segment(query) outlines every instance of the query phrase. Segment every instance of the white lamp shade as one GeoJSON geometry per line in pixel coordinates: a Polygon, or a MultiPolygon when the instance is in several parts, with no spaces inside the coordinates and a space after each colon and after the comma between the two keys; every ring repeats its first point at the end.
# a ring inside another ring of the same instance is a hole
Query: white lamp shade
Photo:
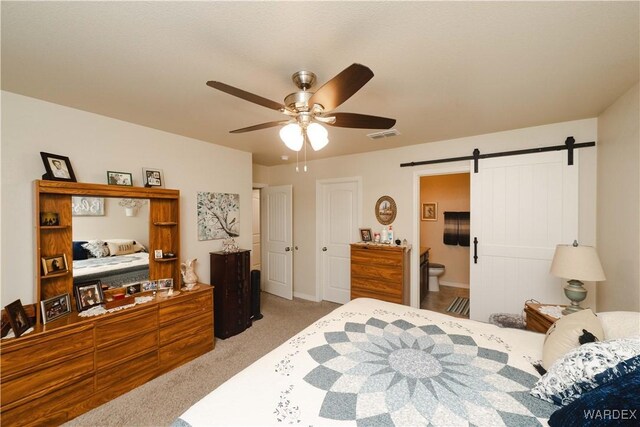
{"type": "Polygon", "coordinates": [[[310,123],[307,128],[307,135],[311,144],[312,148],[316,151],[318,151],[325,147],[328,143],[328,131],[324,127],[317,123],[310,123]]]}
{"type": "Polygon", "coordinates": [[[591,281],[601,281],[606,280],[598,255],[594,247],[588,246],[557,245],[551,266],[550,271],[554,276],[570,280],[591,281]]]}
{"type": "Polygon", "coordinates": [[[282,127],[279,133],[282,140],[288,148],[294,151],[300,151],[303,145],[303,138],[302,131],[299,125],[294,123],[291,123],[283,127],[282,127]]]}

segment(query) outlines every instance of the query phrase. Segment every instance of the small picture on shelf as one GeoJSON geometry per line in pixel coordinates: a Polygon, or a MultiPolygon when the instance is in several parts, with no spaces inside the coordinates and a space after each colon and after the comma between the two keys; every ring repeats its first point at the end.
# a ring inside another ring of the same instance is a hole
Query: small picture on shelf
{"type": "Polygon", "coordinates": [[[360,228],[360,232],[361,240],[364,242],[371,242],[372,240],[372,232],[370,228],[360,228]]]}
{"type": "Polygon", "coordinates": [[[141,283],[136,283],[138,284],[133,284],[125,287],[126,291],[126,295],[133,295],[141,292],[142,287],[141,283]]]}
{"type": "Polygon", "coordinates": [[[48,257],[42,257],[41,259],[43,272],[43,276],[47,276],[49,275],[63,273],[68,271],[68,266],[66,256],[65,254],[61,254],[48,257]]]}
{"type": "Polygon", "coordinates": [[[77,308],[79,312],[86,310],[94,306],[104,303],[104,295],[102,289],[100,279],[86,282],[74,284],[74,290],[77,308]]]}
{"type": "Polygon", "coordinates": [[[172,289],[173,287],[173,280],[172,278],[169,278],[165,279],[161,279],[157,280],[157,286],[158,290],[163,290],[172,289]]]}
{"type": "Polygon", "coordinates": [[[132,180],[132,174],[127,172],[107,171],[107,180],[109,185],[131,186],[133,185],[132,180]]]}
{"type": "Polygon", "coordinates": [[[47,172],[43,175],[43,179],[49,180],[64,181],[76,182],[76,178],[69,159],[68,157],[50,153],[40,152],[41,157],[47,172]]]}
{"type": "Polygon", "coordinates": [[[20,337],[23,333],[29,329],[31,325],[30,321],[20,300],[19,299],[5,306],[5,312],[9,318],[9,322],[14,333],[15,337],[20,337]]]}
{"type": "Polygon", "coordinates": [[[71,309],[70,300],[69,294],[62,294],[46,300],[41,301],[42,318],[44,324],[68,314],[71,313],[71,309]]]}
{"type": "Polygon", "coordinates": [[[58,213],[54,212],[40,212],[40,226],[59,226],[59,217],[58,213]]]}
{"type": "Polygon", "coordinates": [[[162,170],[153,168],[143,168],[143,182],[145,187],[162,187],[163,183],[162,170]]]}
{"type": "Polygon", "coordinates": [[[163,257],[163,251],[161,249],[158,249],[154,250],[154,258],[157,259],[162,259],[163,257]]]}
{"type": "Polygon", "coordinates": [[[141,283],[141,292],[154,291],[158,289],[156,281],[146,281],[141,283]]]}

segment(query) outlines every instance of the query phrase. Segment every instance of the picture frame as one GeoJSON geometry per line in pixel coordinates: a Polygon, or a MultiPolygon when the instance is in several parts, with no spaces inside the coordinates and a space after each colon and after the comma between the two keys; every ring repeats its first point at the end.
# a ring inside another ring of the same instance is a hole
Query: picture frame
{"type": "Polygon", "coordinates": [[[141,290],[142,292],[155,291],[158,289],[156,281],[144,281],[146,282],[141,282],[141,290]]]}
{"type": "Polygon", "coordinates": [[[46,276],[54,274],[65,273],[69,271],[66,257],[66,253],[56,255],[44,257],[41,258],[43,276],[46,276]]]}
{"type": "Polygon", "coordinates": [[[59,214],[56,212],[40,212],[40,226],[42,227],[53,226],[58,226],[60,225],[59,218],[59,214]]]}
{"type": "Polygon", "coordinates": [[[126,286],[125,287],[125,294],[128,296],[136,294],[141,292],[142,287],[141,283],[135,283],[137,284],[133,284],[126,286]]]}
{"type": "Polygon", "coordinates": [[[366,242],[371,242],[373,241],[372,236],[372,232],[371,228],[360,228],[359,231],[360,231],[361,241],[366,242]]]}
{"type": "Polygon", "coordinates": [[[43,324],[47,323],[71,313],[71,303],[69,294],[66,293],[41,301],[42,318],[43,324]]]}
{"type": "Polygon", "coordinates": [[[84,311],[92,307],[103,304],[105,300],[101,285],[101,280],[93,280],[74,284],[74,291],[78,312],[84,311]]]}
{"type": "Polygon", "coordinates": [[[143,177],[143,183],[145,187],[163,187],[164,184],[163,173],[161,169],[153,168],[149,168],[143,167],[142,171],[143,177]]]}
{"type": "Polygon", "coordinates": [[[379,198],[376,203],[375,208],[375,214],[376,218],[380,224],[385,225],[392,224],[396,217],[397,213],[397,207],[394,199],[386,195],[379,198]]]}
{"type": "Polygon", "coordinates": [[[154,250],[154,258],[157,259],[162,259],[163,257],[163,251],[161,249],[158,249],[154,250]]]}
{"type": "Polygon", "coordinates": [[[76,196],[72,196],[72,216],[105,216],[104,201],[104,197],[94,197],[76,196]]]}
{"type": "Polygon", "coordinates": [[[68,157],[50,153],[40,152],[41,157],[45,167],[46,173],[41,177],[45,180],[77,182],[70,160],[68,157]]]}
{"type": "Polygon", "coordinates": [[[167,278],[165,279],[158,279],[157,282],[157,288],[159,291],[171,289],[173,288],[173,279],[171,278],[167,278]]]}
{"type": "Polygon", "coordinates": [[[16,338],[20,337],[21,335],[31,327],[31,322],[22,304],[20,298],[4,307],[5,311],[9,320],[10,326],[13,331],[16,338]]]}
{"type": "Polygon", "coordinates": [[[133,181],[132,174],[127,172],[107,171],[107,182],[109,185],[128,186],[133,186],[133,181]]]}
{"type": "Polygon", "coordinates": [[[437,202],[427,202],[422,204],[421,215],[421,221],[437,221],[437,202]]]}

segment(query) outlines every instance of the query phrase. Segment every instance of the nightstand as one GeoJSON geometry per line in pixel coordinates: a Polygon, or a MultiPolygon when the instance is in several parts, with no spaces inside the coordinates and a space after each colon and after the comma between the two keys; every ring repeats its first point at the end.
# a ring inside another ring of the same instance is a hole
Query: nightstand
{"type": "Polygon", "coordinates": [[[558,319],[542,313],[538,310],[541,306],[554,306],[558,304],[548,304],[526,303],[525,306],[526,326],[527,330],[537,332],[546,333],[553,323],[558,320],[558,319]]]}

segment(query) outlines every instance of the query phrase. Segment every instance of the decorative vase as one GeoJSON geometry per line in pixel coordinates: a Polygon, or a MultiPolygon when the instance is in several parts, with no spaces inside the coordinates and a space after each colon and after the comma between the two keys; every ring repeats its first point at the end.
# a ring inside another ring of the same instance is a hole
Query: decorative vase
{"type": "Polygon", "coordinates": [[[183,263],[181,265],[181,271],[184,285],[187,289],[187,290],[191,289],[196,285],[198,278],[194,270],[194,266],[197,259],[188,259],[183,263]]]}

